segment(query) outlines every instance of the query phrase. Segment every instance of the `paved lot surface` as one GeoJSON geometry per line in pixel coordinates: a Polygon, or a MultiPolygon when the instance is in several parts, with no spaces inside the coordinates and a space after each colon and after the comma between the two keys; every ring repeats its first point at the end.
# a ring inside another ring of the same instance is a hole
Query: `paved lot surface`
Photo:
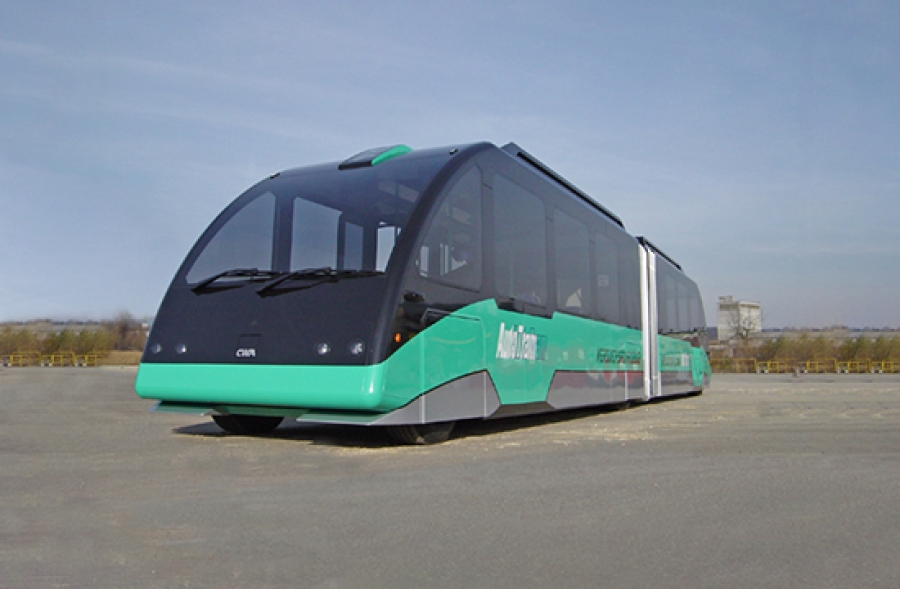
{"type": "Polygon", "coordinates": [[[310,587],[334,589],[356,587],[632,587],[637,588],[900,587],[900,378],[893,376],[719,376],[705,395],[609,412],[590,411],[463,425],[446,445],[397,448],[376,430],[333,427],[283,426],[272,437],[228,437],[206,418],[147,413],[151,404],[132,394],[133,369],[0,369],[0,584],[1,588],[62,587],[310,587]]]}

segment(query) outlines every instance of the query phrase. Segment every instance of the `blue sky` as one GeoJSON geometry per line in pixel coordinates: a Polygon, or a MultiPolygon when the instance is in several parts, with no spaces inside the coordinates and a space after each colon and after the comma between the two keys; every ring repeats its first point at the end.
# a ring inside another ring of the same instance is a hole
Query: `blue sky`
{"type": "Polygon", "coordinates": [[[720,294],[762,303],[765,326],[900,326],[900,3],[891,1],[575,2],[264,2],[248,2],[0,2],[0,320],[110,317],[124,309],[140,317],[154,314],[171,277],[199,233],[228,202],[262,177],[286,168],[342,159],[372,146],[401,143],[421,148],[483,140],[520,144],[620,216],[631,233],[645,235],[676,259],[700,286],[710,320],[720,294]]]}

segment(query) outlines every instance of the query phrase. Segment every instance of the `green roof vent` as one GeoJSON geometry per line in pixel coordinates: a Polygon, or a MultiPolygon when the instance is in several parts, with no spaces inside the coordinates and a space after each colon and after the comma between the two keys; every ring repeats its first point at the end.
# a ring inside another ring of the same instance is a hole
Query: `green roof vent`
{"type": "Polygon", "coordinates": [[[339,169],[343,170],[374,166],[393,158],[403,155],[412,151],[412,149],[404,144],[370,149],[357,154],[346,160],[339,165],[339,169]]]}

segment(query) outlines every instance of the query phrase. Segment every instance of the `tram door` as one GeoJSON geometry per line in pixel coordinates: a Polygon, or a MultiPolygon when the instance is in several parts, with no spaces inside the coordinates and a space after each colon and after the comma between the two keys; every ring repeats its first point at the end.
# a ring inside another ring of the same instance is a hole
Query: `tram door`
{"type": "Polygon", "coordinates": [[[642,329],[643,365],[643,399],[647,400],[658,396],[662,393],[660,378],[658,352],[658,327],[659,323],[657,297],[657,254],[651,249],[642,244],[640,248],[641,272],[641,307],[642,329]]]}

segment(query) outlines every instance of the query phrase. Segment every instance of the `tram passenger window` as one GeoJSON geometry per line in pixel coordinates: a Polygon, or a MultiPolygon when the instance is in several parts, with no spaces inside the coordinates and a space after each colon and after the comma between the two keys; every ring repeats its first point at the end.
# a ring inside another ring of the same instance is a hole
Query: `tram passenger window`
{"type": "Polygon", "coordinates": [[[590,277],[590,240],[588,228],[582,223],[557,209],[554,214],[555,258],[557,281],[557,308],[562,311],[583,315],[588,314],[592,311],[590,277]]]}
{"type": "Polygon", "coordinates": [[[595,258],[596,267],[595,276],[597,299],[597,309],[598,319],[605,322],[616,324],[620,324],[620,304],[618,255],[615,242],[603,234],[596,235],[595,258]]]}
{"type": "Polygon", "coordinates": [[[619,324],[639,330],[641,326],[641,314],[640,303],[641,299],[640,282],[640,270],[639,247],[636,241],[630,236],[613,228],[607,228],[611,230],[607,235],[616,242],[617,247],[619,286],[619,307],[620,311],[619,324]]]}
{"type": "Polygon", "coordinates": [[[338,237],[338,225],[341,211],[301,198],[295,198],[293,206],[293,215],[290,270],[326,267],[337,268],[338,237]]]}
{"type": "Polygon", "coordinates": [[[681,333],[687,333],[691,331],[688,292],[687,285],[683,283],[683,278],[677,285],[678,325],[678,331],[681,333]]]}
{"type": "Polygon", "coordinates": [[[261,270],[268,270],[272,268],[273,237],[274,229],[275,196],[271,192],[266,192],[245,205],[221,226],[196,259],[186,276],[186,280],[190,283],[198,282],[223,271],[240,268],[255,268],[261,270]]]}
{"type": "Polygon", "coordinates": [[[503,176],[497,175],[494,182],[495,266],[496,287],[499,295],[542,306],[547,303],[547,268],[545,214],[543,201],[534,194],[520,187],[503,176]]]}
{"type": "Polygon", "coordinates": [[[706,325],[701,298],[697,287],[693,284],[690,285],[690,325],[691,331],[704,331],[706,325]]]}
{"type": "MultiPolygon", "coordinates": [[[[677,297],[675,283],[672,277],[667,273],[659,272],[658,277],[657,290],[659,299],[658,314],[659,329],[661,333],[671,333],[675,331],[677,327],[677,297]]],[[[658,269],[662,265],[658,263],[658,269]]]]}
{"type": "Polygon", "coordinates": [[[451,285],[474,290],[480,290],[482,281],[481,235],[482,231],[481,198],[481,172],[476,168],[471,168],[454,186],[444,198],[431,222],[419,251],[417,263],[419,274],[424,277],[451,285]]]}

